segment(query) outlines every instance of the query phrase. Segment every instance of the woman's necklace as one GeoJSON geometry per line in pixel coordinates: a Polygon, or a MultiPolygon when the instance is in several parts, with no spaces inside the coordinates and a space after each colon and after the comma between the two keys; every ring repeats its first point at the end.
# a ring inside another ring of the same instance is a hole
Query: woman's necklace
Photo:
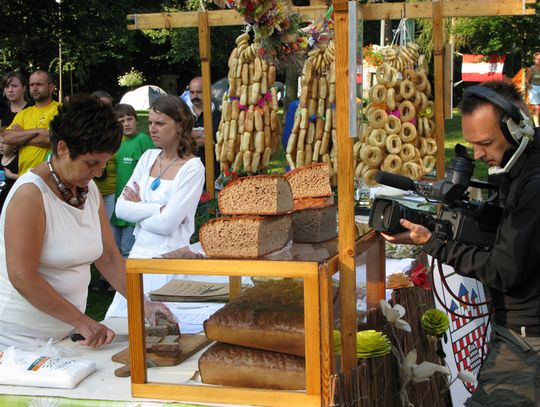
{"type": "Polygon", "coordinates": [[[52,157],[48,158],[47,162],[51,175],[57,186],[57,187],[66,203],[70,205],[79,209],[83,207],[88,193],[88,187],[76,187],[77,194],[76,196],[61,182],[56,173],[52,165],[52,157]]]}
{"type": "Polygon", "coordinates": [[[169,168],[173,164],[181,158],[178,157],[170,162],[162,171],[161,168],[162,159],[160,155],[159,166],[159,174],[152,183],[150,187],[152,191],[154,191],[160,186],[161,182],[161,178],[162,176],[169,168]]]}

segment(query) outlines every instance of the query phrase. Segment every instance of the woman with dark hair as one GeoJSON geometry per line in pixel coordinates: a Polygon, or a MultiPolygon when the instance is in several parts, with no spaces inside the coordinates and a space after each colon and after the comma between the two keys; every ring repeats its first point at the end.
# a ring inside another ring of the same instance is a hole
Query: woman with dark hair
{"type": "MultiPolygon", "coordinates": [[[[203,188],[205,176],[205,169],[200,159],[194,155],[196,144],[191,132],[193,127],[193,117],[185,103],[175,96],[170,95],[160,97],[151,105],[149,113],[149,134],[157,149],[147,150],[141,157],[131,177],[126,185],[123,195],[118,198],[116,205],[116,216],[136,224],[134,233],[135,242],[129,256],[131,258],[151,258],[188,245],[195,226],[195,213],[203,188]]],[[[159,288],[175,276],[147,274],[143,276],[145,293],[159,288]]],[[[126,300],[117,293],[107,313],[107,317],[126,315],[126,300]]]]}
{"type": "Polygon", "coordinates": [[[11,71],[4,75],[2,79],[2,85],[4,96],[7,102],[0,110],[1,127],[5,127],[9,126],[18,112],[29,105],[26,99],[27,80],[19,71],[11,71]]]}
{"type": "Polygon", "coordinates": [[[79,332],[84,338],[80,344],[95,347],[110,343],[114,337],[114,332],[104,325],[93,320],[84,314],[90,277],[90,265],[94,263],[103,275],[118,292],[125,294],[125,261],[117,250],[99,192],[92,179],[101,173],[107,161],[120,145],[123,130],[110,108],[89,95],[74,95],[59,108],[59,113],[50,123],[52,154],[48,160],[21,176],[15,183],[6,200],[0,219],[0,349],[13,345],[20,347],[37,346],[36,341],[61,340],[73,332],[79,332]]]}

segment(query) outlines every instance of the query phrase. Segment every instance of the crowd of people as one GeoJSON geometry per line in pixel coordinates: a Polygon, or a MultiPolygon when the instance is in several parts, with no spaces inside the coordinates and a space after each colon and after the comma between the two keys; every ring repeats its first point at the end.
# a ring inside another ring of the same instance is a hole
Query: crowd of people
{"type": "MultiPolygon", "coordinates": [[[[0,110],[3,132],[0,141],[1,162],[6,180],[0,198],[3,205],[0,216],[0,349],[11,345],[32,346],[38,341],[60,340],[75,331],[83,336],[82,344],[95,347],[110,343],[115,335],[109,328],[84,314],[92,262],[116,292],[107,316],[126,315],[125,258],[150,258],[187,245],[194,230],[195,214],[205,183],[204,155],[200,149],[204,144],[201,77],[192,79],[185,98],[170,95],[158,97],[149,108],[148,135],[138,127],[137,112],[128,104],[115,104],[106,92],[98,91],[91,95],[71,95],[60,103],[53,101],[54,81],[49,72],[38,70],[30,74],[28,84],[22,75],[12,72],[4,76],[3,87],[7,104],[0,110]]],[[[489,166],[490,181],[497,185],[503,213],[492,248],[478,247],[437,234],[423,226],[402,219],[403,233],[383,236],[390,242],[421,245],[423,251],[454,267],[457,273],[480,280],[490,293],[493,311],[493,329],[487,357],[480,372],[478,388],[466,405],[537,405],[540,400],[540,280],[537,273],[540,268],[540,211],[540,132],[529,118],[537,120],[540,108],[540,53],[536,53],[526,76],[526,86],[533,115],[515,86],[505,81],[494,81],[467,88],[461,101],[463,138],[474,148],[474,158],[485,162],[489,166]]],[[[144,275],[144,292],[162,287],[173,275],[144,275]]],[[[150,314],[158,310],[175,319],[163,304],[145,301],[145,311],[150,314]]],[[[212,115],[215,133],[219,119],[219,109],[214,109],[212,115]]]]}

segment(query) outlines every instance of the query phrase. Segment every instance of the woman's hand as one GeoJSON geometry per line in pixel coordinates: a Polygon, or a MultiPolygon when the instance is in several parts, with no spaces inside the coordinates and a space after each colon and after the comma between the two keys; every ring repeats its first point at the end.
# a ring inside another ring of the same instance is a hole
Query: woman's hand
{"type": "Polygon", "coordinates": [[[144,303],[145,320],[147,321],[150,326],[156,326],[156,321],[158,316],[162,316],[166,318],[169,322],[174,323],[178,322],[175,316],[166,305],[162,304],[164,303],[150,301],[146,296],[144,303]]]}
{"type": "Polygon", "coordinates": [[[75,327],[77,331],[84,337],[84,340],[79,341],[80,344],[95,348],[111,343],[115,336],[114,332],[106,326],[93,320],[85,314],[78,322],[75,327]]]}
{"type": "Polygon", "coordinates": [[[432,235],[431,231],[425,227],[421,225],[415,224],[405,219],[400,219],[400,224],[409,231],[398,233],[394,235],[390,235],[383,233],[380,234],[388,241],[392,243],[401,244],[408,244],[423,245],[428,242],[432,235]]]}
{"type": "Polygon", "coordinates": [[[134,188],[132,189],[133,188],[127,186],[124,188],[123,195],[124,199],[128,201],[135,202],[141,202],[139,185],[136,183],[134,183],[134,188]]]}

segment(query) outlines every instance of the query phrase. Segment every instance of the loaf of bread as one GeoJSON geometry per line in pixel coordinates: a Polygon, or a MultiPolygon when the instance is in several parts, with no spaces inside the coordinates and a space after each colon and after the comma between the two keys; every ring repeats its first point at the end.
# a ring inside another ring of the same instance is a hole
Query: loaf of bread
{"type": "Polygon", "coordinates": [[[199,235],[200,242],[206,255],[210,257],[249,258],[257,258],[283,248],[292,240],[292,218],[290,214],[274,216],[250,216],[252,215],[223,217],[213,219],[206,223],[200,228],[199,235]]]}
{"type": "Polygon", "coordinates": [[[337,237],[337,207],[333,204],[327,206],[307,208],[299,210],[293,212],[293,220],[294,242],[303,243],[320,243],[337,237]]]}
{"type": "Polygon", "coordinates": [[[204,330],[207,337],[211,340],[249,347],[301,356],[305,356],[303,292],[303,285],[301,281],[285,279],[279,280],[264,281],[244,290],[238,295],[204,322],[204,330]]]}
{"type": "Polygon", "coordinates": [[[218,199],[218,203],[220,212],[225,215],[270,215],[283,214],[293,210],[292,189],[283,175],[259,175],[238,178],[226,186],[219,192],[218,199]]]}
{"type": "Polygon", "coordinates": [[[317,163],[311,165],[297,168],[286,173],[285,176],[292,189],[294,199],[303,198],[310,198],[331,196],[332,192],[330,182],[330,170],[327,163],[317,163]]]}
{"type": "Polygon", "coordinates": [[[198,362],[202,383],[226,386],[283,390],[302,390],[306,388],[305,379],[305,362],[304,358],[285,354],[220,343],[215,343],[201,355],[198,362]]]}

